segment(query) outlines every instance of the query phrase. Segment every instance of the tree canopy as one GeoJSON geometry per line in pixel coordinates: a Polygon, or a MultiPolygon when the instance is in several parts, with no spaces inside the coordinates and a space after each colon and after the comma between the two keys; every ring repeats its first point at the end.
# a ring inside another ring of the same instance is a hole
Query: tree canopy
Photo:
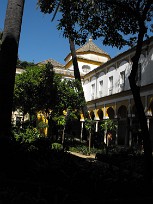
{"type": "Polygon", "coordinates": [[[62,0],[51,0],[47,1],[43,0],[38,0],[38,4],[42,12],[47,13],[56,13],[57,8],[62,15],[59,15],[59,19],[58,29],[63,30],[63,35],[68,38],[70,35],[77,44],[84,43],[89,35],[92,35],[93,39],[96,39],[102,36],[103,44],[114,46],[120,48],[125,45],[134,45],[138,32],[139,34],[140,24],[145,20],[145,25],[148,31],[152,31],[152,22],[151,22],[153,15],[153,4],[151,0],[106,0],[102,1],[96,0],[83,0],[78,1],[68,0],[60,1],[62,0]]]}
{"type": "Polygon", "coordinates": [[[71,109],[80,111],[83,102],[80,96],[80,92],[77,87],[78,87],[77,81],[71,80],[64,80],[58,75],[54,73],[52,65],[48,64],[49,65],[38,67],[40,66],[36,66],[28,67],[23,73],[16,76],[15,86],[14,93],[14,109],[20,109],[24,114],[29,113],[33,114],[41,110],[45,112],[52,110],[53,115],[59,115],[63,114],[63,110],[71,109]]]}

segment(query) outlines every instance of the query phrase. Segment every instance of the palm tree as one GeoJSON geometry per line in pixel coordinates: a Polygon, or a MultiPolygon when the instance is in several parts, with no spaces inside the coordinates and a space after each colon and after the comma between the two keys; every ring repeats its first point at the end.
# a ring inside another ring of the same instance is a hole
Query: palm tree
{"type": "Polygon", "coordinates": [[[0,49],[1,47],[2,41],[2,37],[3,33],[4,32],[0,31],[0,49]]]}
{"type": "Polygon", "coordinates": [[[8,0],[7,8],[6,13],[4,28],[3,32],[1,49],[0,56],[0,94],[1,98],[0,103],[0,138],[6,138],[6,136],[10,136],[11,130],[12,105],[13,101],[14,82],[15,80],[16,66],[18,53],[18,49],[22,20],[24,5],[24,0],[8,0]]]}

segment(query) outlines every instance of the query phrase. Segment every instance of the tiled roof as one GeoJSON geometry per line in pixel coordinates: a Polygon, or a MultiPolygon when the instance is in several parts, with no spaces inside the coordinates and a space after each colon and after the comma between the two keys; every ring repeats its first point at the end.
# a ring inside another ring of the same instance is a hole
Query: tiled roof
{"type": "Polygon", "coordinates": [[[47,60],[37,63],[40,64],[47,64],[49,61],[53,66],[54,67],[64,67],[64,65],[52,59],[47,59],[47,60]]]}
{"type": "Polygon", "coordinates": [[[84,43],[86,44],[76,50],[76,52],[88,52],[88,51],[97,53],[104,54],[108,55],[109,54],[105,52],[96,45],[93,43],[93,42],[91,37],[87,43],[84,43]]]}
{"type": "Polygon", "coordinates": [[[56,73],[67,76],[71,76],[74,77],[74,71],[73,70],[63,69],[58,68],[60,69],[56,68],[54,69],[55,73],[56,73]]]}

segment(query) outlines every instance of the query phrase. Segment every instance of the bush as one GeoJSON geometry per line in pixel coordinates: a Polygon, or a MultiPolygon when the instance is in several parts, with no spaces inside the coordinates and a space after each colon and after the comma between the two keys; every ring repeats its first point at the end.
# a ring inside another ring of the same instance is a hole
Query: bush
{"type": "Polygon", "coordinates": [[[63,145],[59,143],[52,143],[51,148],[52,149],[58,151],[62,150],[63,149],[63,145]]]}
{"type": "Polygon", "coordinates": [[[35,141],[39,138],[41,137],[40,132],[35,128],[26,128],[28,129],[23,129],[18,132],[14,132],[14,136],[17,142],[18,141],[21,143],[31,143],[35,141]]]}
{"type": "Polygon", "coordinates": [[[104,150],[103,149],[91,148],[90,149],[90,153],[89,151],[89,147],[86,145],[80,145],[82,144],[78,145],[74,147],[69,147],[69,149],[70,151],[80,153],[84,155],[94,154],[98,153],[102,153],[104,150]]]}

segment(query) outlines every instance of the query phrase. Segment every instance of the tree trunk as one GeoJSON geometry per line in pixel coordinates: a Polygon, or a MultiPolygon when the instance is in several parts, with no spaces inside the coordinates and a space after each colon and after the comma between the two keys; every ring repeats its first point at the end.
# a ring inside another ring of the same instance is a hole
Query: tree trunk
{"type": "Polygon", "coordinates": [[[88,153],[90,156],[91,148],[91,130],[89,130],[89,142],[88,140],[89,144],[89,150],[88,148],[89,153],[88,153]]]}
{"type": "Polygon", "coordinates": [[[79,68],[77,60],[77,57],[75,49],[74,41],[73,41],[69,38],[70,49],[71,51],[73,65],[74,69],[74,73],[75,79],[81,82],[81,80],[79,68]]]}
{"type": "Polygon", "coordinates": [[[135,81],[137,70],[138,72],[138,64],[141,53],[143,43],[143,39],[146,32],[146,28],[143,21],[143,23],[142,23],[141,21],[140,27],[140,31],[138,36],[138,40],[134,57],[132,59],[133,64],[132,67],[131,73],[129,77],[129,81],[135,104],[139,118],[140,125],[142,133],[143,138],[144,154],[144,171],[145,189],[149,191],[152,185],[152,153],[151,140],[147,124],[147,120],[145,114],[143,105],[141,100],[140,91],[140,86],[139,88],[136,84],[136,79],[135,81]]]}
{"type": "Polygon", "coordinates": [[[13,98],[14,86],[16,70],[16,66],[18,54],[18,47],[20,35],[22,20],[24,4],[24,0],[8,0],[8,3],[6,13],[4,29],[3,33],[1,49],[0,56],[0,93],[1,97],[0,104],[0,137],[4,137],[8,136],[9,138],[11,131],[11,124],[12,110],[13,98]]]}
{"type": "Polygon", "coordinates": [[[88,113],[88,109],[86,103],[83,89],[81,81],[81,78],[78,64],[77,59],[77,57],[75,49],[74,41],[69,38],[70,49],[72,57],[72,59],[74,70],[74,76],[76,81],[77,79],[80,83],[79,82],[80,86],[78,86],[78,88],[81,92],[81,96],[80,96],[84,102],[85,105],[82,107],[82,111],[84,118],[88,118],[89,117],[88,113]]]}

